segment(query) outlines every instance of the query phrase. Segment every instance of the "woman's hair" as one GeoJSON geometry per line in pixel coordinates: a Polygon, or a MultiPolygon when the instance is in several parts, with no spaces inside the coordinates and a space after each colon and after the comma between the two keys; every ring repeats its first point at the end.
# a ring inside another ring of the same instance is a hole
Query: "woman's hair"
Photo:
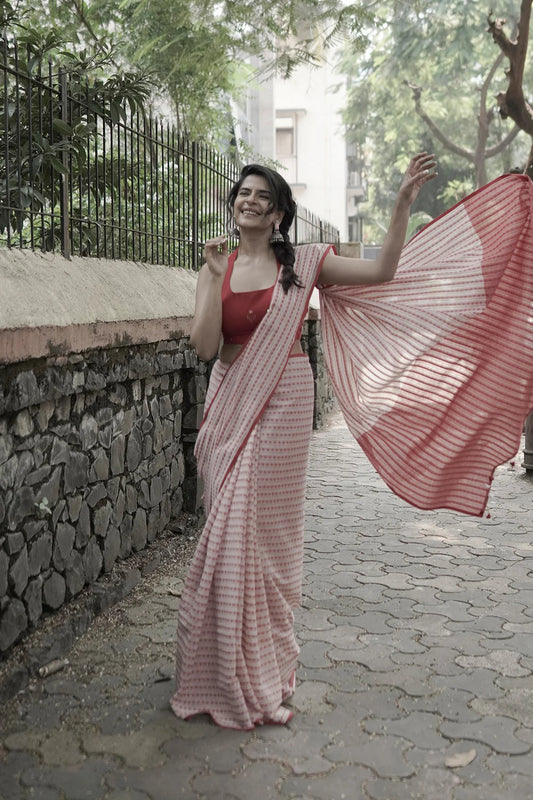
{"type": "Polygon", "coordinates": [[[270,168],[257,164],[251,164],[243,167],[239,180],[232,188],[229,194],[227,204],[229,212],[233,215],[234,204],[241,186],[245,178],[250,175],[257,175],[263,177],[268,183],[272,198],[269,214],[273,211],[283,211],[284,215],[279,227],[283,237],[283,242],[276,242],[271,245],[278,261],[282,267],[280,282],[286,294],[291,285],[302,286],[294,270],[295,256],[294,248],[289,238],[288,232],[295,216],[296,206],[290,187],[283,177],[270,168]]]}

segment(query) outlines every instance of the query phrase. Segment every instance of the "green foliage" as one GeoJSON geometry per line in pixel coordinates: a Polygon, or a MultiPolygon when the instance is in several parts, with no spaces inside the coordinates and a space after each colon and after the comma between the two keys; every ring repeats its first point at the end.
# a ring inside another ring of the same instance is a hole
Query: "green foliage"
{"type": "MultiPolygon", "coordinates": [[[[435,0],[428,3],[381,3],[379,21],[365,30],[368,44],[362,54],[348,46],[344,49],[340,69],[348,78],[348,98],[344,116],[349,138],[357,152],[361,171],[367,175],[368,200],[362,209],[369,241],[382,239],[380,226],[389,213],[408,155],[421,149],[437,154],[439,176],[419,196],[414,210],[424,210],[433,217],[476,187],[473,161],[460,155],[461,150],[474,152],[480,145],[478,122],[482,86],[499,53],[486,31],[488,6],[480,0],[435,0]],[[446,147],[415,111],[412,86],[420,86],[422,108],[441,132],[456,148],[455,152],[446,147]]],[[[494,95],[507,84],[503,62],[496,72],[487,93],[490,122],[486,148],[495,147],[513,128],[511,121],[503,121],[496,113],[494,95]]],[[[526,136],[520,135],[500,154],[485,162],[488,180],[522,162],[527,152],[526,136]]],[[[516,0],[501,0],[494,12],[507,17],[511,30],[519,10],[516,0]]]]}
{"type": "Polygon", "coordinates": [[[428,224],[432,219],[431,215],[425,212],[415,212],[410,215],[408,227],[406,235],[406,241],[413,237],[417,232],[428,224]]]}
{"type": "MultiPolygon", "coordinates": [[[[39,235],[43,249],[51,249],[57,244],[62,185],[64,180],[72,182],[71,195],[74,214],[81,219],[84,215],[81,198],[85,185],[98,203],[102,190],[98,176],[105,173],[103,166],[95,167],[94,160],[103,157],[98,152],[111,126],[127,119],[127,108],[131,114],[141,110],[150,88],[143,78],[126,73],[103,79],[84,72],[82,58],[64,51],[64,67],[59,71],[50,64],[42,64],[43,38],[28,29],[24,46],[15,51],[15,43],[8,39],[5,43],[8,62],[17,67],[19,77],[16,81],[8,73],[7,92],[0,101],[0,149],[6,156],[0,165],[0,233],[16,233],[24,241],[34,233],[34,222],[38,219],[39,235]],[[63,79],[68,88],[66,104],[61,97],[61,83],[63,79]],[[100,120],[100,137],[97,136],[97,120],[100,120]]],[[[47,45],[53,41],[55,46],[58,40],[50,30],[45,38],[47,45]]],[[[118,170],[107,169],[107,175],[118,177],[118,170]]],[[[117,186],[105,190],[118,191],[117,186]]]]}
{"type": "MultiPolygon", "coordinates": [[[[40,50],[54,57],[60,53],[62,44],[87,64],[92,57],[98,64],[98,68],[116,71],[136,67],[151,75],[152,99],[159,109],[170,103],[173,119],[180,131],[194,138],[219,145],[225,142],[232,127],[231,100],[238,99],[255,79],[275,70],[288,77],[299,62],[318,63],[325,49],[339,44],[345,36],[355,43],[363,40],[363,26],[369,22],[379,5],[377,0],[345,3],[341,0],[272,0],[268,3],[251,0],[120,0],[18,0],[10,24],[39,33],[42,38],[40,50]]],[[[9,0],[0,0],[7,10],[9,0]]]]}
{"type": "MultiPolygon", "coordinates": [[[[9,57],[14,62],[14,35],[20,43],[18,59],[19,83],[10,82],[0,110],[0,148],[9,156],[0,168],[0,234],[18,236],[21,243],[38,240],[45,250],[58,246],[60,218],[67,216],[63,206],[67,195],[73,250],[82,253],[100,252],[182,263],[196,263],[195,243],[226,229],[225,212],[208,195],[210,161],[194,161],[194,188],[191,183],[191,155],[173,150],[164,168],[152,168],[152,152],[141,154],[128,129],[133,114],[142,121],[155,105],[167,111],[169,102],[179,131],[193,138],[223,144],[231,156],[242,144],[230,141],[233,127],[229,102],[261,75],[275,68],[288,75],[300,61],[318,62],[325,48],[337,43],[342,36],[360,37],[362,23],[369,20],[371,3],[342,4],[334,0],[276,0],[268,5],[249,0],[124,0],[120,3],[99,0],[0,0],[1,23],[7,30],[9,57]],[[151,232],[163,229],[180,252],[170,255],[168,243],[160,254],[158,240],[151,232]],[[68,103],[62,102],[57,74],[59,63],[68,83],[68,103]]],[[[150,142],[149,151],[161,146],[150,142]]]]}
{"type": "Polygon", "coordinates": [[[0,0],[0,30],[6,28],[15,23],[18,15],[18,11],[16,7],[8,0],[0,0]]]}
{"type": "Polygon", "coordinates": [[[317,63],[324,49],[337,43],[343,35],[360,36],[361,21],[370,17],[364,3],[344,5],[336,0],[274,0],[268,4],[252,0],[221,0],[215,3],[196,0],[123,0],[120,9],[126,13],[122,25],[128,32],[124,55],[133,62],[148,64],[162,93],[170,98],[180,129],[192,136],[217,143],[226,136],[231,123],[229,116],[229,99],[238,99],[255,79],[275,70],[288,77],[299,62],[317,63]]]}

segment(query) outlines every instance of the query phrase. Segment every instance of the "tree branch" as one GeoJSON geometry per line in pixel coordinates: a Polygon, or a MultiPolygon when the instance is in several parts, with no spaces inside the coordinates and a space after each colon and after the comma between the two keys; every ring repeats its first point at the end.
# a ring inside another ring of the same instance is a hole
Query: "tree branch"
{"type": "Polygon", "coordinates": [[[504,55],[511,59],[513,53],[517,48],[516,42],[512,42],[507,36],[503,28],[507,21],[505,18],[494,18],[491,11],[487,17],[488,27],[487,31],[491,34],[493,40],[500,48],[504,55]]]}
{"type": "Polygon", "coordinates": [[[522,0],[520,12],[520,17],[518,25],[517,46],[517,54],[515,67],[517,71],[513,78],[522,86],[524,69],[528,46],[529,30],[532,2],[531,0],[522,0]]]}
{"type": "Polygon", "coordinates": [[[481,91],[481,99],[480,104],[481,108],[486,109],[486,106],[488,91],[493,78],[498,68],[504,59],[506,55],[502,52],[500,52],[494,61],[492,66],[487,75],[483,83],[481,91]]]}
{"type": "Polygon", "coordinates": [[[77,1],[79,0],[71,0],[75,12],[77,16],[89,33],[93,39],[95,41],[100,45],[101,43],[99,38],[92,27],[92,26],[86,15],[83,0],[77,1]]]}
{"type": "Polygon", "coordinates": [[[521,130],[516,124],[511,131],[507,133],[505,137],[498,143],[486,149],[485,154],[485,158],[490,158],[496,155],[505,149],[515,138],[521,130]]]}
{"type": "Polygon", "coordinates": [[[412,90],[415,103],[415,109],[417,113],[442,145],[451,152],[472,162],[474,161],[474,152],[461,147],[457,145],[446,136],[437,125],[422,108],[421,103],[421,98],[422,88],[413,84],[406,80],[403,82],[412,90]]]}

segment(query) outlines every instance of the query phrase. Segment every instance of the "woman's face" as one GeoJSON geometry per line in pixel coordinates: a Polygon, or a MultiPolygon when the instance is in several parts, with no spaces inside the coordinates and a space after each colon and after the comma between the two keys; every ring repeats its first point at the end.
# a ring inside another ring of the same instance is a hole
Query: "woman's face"
{"type": "Polygon", "coordinates": [[[267,230],[271,232],[275,222],[280,222],[283,217],[283,212],[276,210],[269,211],[272,201],[272,194],[267,180],[259,175],[251,174],[244,179],[237,194],[234,205],[234,215],[237,226],[242,230],[267,230]]]}

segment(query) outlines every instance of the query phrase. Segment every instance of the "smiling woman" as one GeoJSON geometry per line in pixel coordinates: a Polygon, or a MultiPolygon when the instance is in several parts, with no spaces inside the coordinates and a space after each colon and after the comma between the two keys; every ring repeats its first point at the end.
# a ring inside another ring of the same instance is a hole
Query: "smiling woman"
{"type": "Polygon", "coordinates": [[[433,177],[434,158],[424,152],[413,158],[402,183],[380,259],[374,262],[338,257],[330,244],[311,244],[294,249],[287,235],[297,209],[287,182],[274,171],[258,165],[245,166],[227,201],[239,233],[239,248],[228,257],[226,236],[216,237],[205,244],[206,262],[199,274],[191,342],[201,358],[210,359],[220,353],[211,373],[204,420],[195,446],[199,472],[204,482],[205,527],[192,563],[180,605],[177,642],[177,688],[170,704],[178,717],[207,713],[221,726],[246,730],[260,724],[286,724],[293,714],[285,704],[294,691],[298,648],[293,629],[293,609],[300,601],[303,560],[304,490],[314,399],[313,373],[300,345],[301,326],[316,282],[344,284],[379,283],[393,278],[406,231],[410,205],[422,185],[433,177]]]}
{"type": "Polygon", "coordinates": [[[293,249],[287,234],[295,210],[290,189],[278,174],[257,165],[246,167],[229,198],[240,232],[240,247],[228,257],[225,236],[206,243],[206,261],[197,284],[193,344],[209,359],[222,347],[211,374],[205,414],[195,450],[203,482],[206,523],[188,575],[179,610],[176,691],[171,703],[179,718],[207,712],[219,725],[245,730],[266,723],[285,724],[293,715],[286,703],[294,691],[298,648],[293,629],[293,608],[299,603],[302,573],[305,479],[315,386],[310,366],[299,345],[300,328],[313,287],[320,289],[323,348],[326,366],[348,427],[383,479],[399,496],[422,509],[449,508],[477,516],[484,513],[494,468],[517,453],[523,422],[533,404],[533,340],[530,317],[533,304],[533,226],[531,219],[533,184],[525,175],[506,175],[479,190],[427,226],[402,249],[411,204],[422,185],[432,178],[433,157],[422,152],[412,159],[402,182],[380,257],[376,262],[338,257],[329,244],[311,244],[293,249]]]}

